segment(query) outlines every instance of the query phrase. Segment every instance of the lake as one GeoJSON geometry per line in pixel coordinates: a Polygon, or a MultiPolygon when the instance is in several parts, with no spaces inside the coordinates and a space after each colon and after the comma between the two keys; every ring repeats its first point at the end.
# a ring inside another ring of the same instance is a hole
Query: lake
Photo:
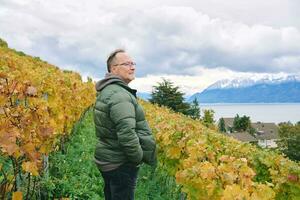
{"type": "Polygon", "coordinates": [[[217,122],[221,117],[227,117],[225,118],[232,117],[232,118],[238,114],[241,116],[245,115],[250,117],[251,121],[254,122],[260,121],[263,122],[272,122],[276,123],[289,121],[293,123],[300,121],[300,103],[267,103],[269,104],[261,103],[229,103],[223,104],[225,103],[219,104],[199,104],[201,111],[201,115],[203,115],[203,109],[213,109],[215,112],[214,117],[217,122]]]}

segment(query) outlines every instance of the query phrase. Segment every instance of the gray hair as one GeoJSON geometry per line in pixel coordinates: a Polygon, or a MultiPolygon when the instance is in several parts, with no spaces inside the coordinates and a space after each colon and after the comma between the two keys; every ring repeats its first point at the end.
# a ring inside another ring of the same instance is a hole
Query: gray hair
{"type": "Polygon", "coordinates": [[[125,53],[125,50],[123,49],[117,49],[113,51],[109,56],[107,60],[107,71],[110,72],[111,72],[111,67],[114,61],[117,54],[120,53],[125,53]]]}

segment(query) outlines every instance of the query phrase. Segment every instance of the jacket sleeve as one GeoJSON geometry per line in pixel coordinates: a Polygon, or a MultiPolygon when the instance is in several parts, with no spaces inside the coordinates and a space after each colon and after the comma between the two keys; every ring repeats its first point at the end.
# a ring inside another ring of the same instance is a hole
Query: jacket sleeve
{"type": "Polygon", "coordinates": [[[156,166],[157,162],[156,147],[156,143],[151,130],[145,118],[143,113],[143,120],[138,123],[143,123],[143,129],[138,131],[137,133],[139,137],[140,142],[143,152],[143,162],[147,164],[152,166],[156,166]]]}
{"type": "Polygon", "coordinates": [[[137,164],[141,162],[143,157],[143,152],[140,144],[139,139],[135,130],[136,126],[135,108],[130,96],[126,94],[119,92],[112,95],[110,102],[110,117],[115,125],[116,130],[119,144],[130,161],[137,164]]]}

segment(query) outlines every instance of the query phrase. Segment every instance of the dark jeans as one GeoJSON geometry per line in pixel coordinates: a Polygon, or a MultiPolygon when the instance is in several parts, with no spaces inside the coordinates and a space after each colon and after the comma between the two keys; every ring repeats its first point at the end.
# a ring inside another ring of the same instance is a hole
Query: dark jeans
{"type": "Polygon", "coordinates": [[[104,185],[104,190],[105,200],[134,200],[134,191],[136,186],[136,182],[139,169],[140,168],[129,164],[124,164],[122,165],[116,169],[111,171],[105,172],[100,171],[104,180],[105,186],[104,185]]]}

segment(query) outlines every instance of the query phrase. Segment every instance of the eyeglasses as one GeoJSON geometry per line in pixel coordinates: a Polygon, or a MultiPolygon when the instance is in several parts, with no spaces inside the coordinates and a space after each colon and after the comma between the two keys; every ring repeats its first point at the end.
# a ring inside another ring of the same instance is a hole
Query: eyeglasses
{"type": "Polygon", "coordinates": [[[127,67],[133,66],[136,66],[136,63],[134,62],[126,62],[124,63],[112,65],[115,66],[121,65],[127,67]]]}

